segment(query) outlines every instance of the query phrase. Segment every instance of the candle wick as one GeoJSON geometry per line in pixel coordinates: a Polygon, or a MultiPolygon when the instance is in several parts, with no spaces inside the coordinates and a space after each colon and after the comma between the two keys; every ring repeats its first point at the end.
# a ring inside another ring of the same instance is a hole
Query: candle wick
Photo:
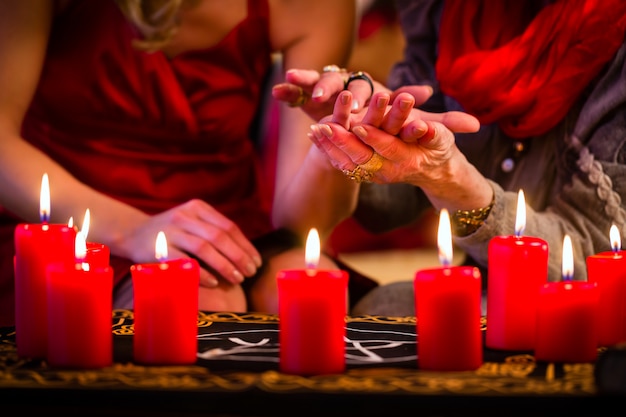
{"type": "Polygon", "coordinates": [[[562,280],[568,282],[572,281],[573,279],[573,275],[568,273],[568,274],[563,275],[562,280]]]}

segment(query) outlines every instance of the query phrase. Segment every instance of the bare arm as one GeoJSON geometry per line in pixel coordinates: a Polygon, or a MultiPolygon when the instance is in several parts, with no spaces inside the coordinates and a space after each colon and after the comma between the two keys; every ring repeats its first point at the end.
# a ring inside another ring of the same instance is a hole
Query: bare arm
{"type": "MultiPolygon", "coordinates": [[[[323,237],[327,235],[337,223],[350,215],[356,203],[358,187],[333,168],[324,155],[307,138],[310,125],[316,122],[300,110],[281,103],[280,122],[280,140],[277,161],[276,183],[273,213],[273,220],[276,226],[289,227],[305,237],[309,227],[317,227],[323,237]]],[[[355,32],[355,11],[353,2],[346,0],[330,0],[314,1],[303,0],[291,3],[287,10],[292,16],[276,16],[276,31],[283,27],[282,33],[291,33],[292,39],[280,39],[284,68],[309,68],[319,72],[326,65],[334,64],[340,66],[346,65],[352,46],[355,32]]],[[[280,0],[281,5],[288,3],[280,0]]]]}

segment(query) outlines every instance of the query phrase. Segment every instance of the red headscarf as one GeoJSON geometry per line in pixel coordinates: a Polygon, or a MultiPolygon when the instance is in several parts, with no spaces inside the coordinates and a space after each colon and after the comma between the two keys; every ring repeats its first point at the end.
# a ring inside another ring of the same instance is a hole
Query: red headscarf
{"type": "Polygon", "coordinates": [[[523,138],[543,134],[560,122],[583,90],[611,59],[623,42],[626,28],[626,0],[559,0],[552,2],[535,0],[509,2],[500,0],[449,0],[445,2],[440,31],[439,57],[436,66],[437,75],[443,92],[457,100],[466,111],[478,117],[482,124],[498,123],[504,132],[513,138],[523,138]]]}

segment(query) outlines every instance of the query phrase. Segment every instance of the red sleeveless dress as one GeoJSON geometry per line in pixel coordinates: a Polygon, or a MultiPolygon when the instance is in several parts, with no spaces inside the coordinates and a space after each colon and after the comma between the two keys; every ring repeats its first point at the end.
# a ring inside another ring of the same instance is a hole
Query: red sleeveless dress
{"type": "MultiPolygon", "coordinates": [[[[57,161],[81,181],[104,193],[149,213],[158,213],[194,198],[205,200],[239,225],[249,238],[253,238],[271,230],[269,211],[260,172],[259,162],[251,132],[262,97],[265,78],[271,66],[267,1],[248,0],[248,16],[217,45],[208,49],[187,52],[170,59],[160,52],[150,53],[136,50],[130,42],[139,35],[127,21],[113,1],[76,0],[54,22],[41,80],[23,125],[23,137],[57,161]]],[[[13,324],[13,231],[20,220],[0,208],[0,325],[13,324]]],[[[126,274],[130,262],[112,259],[116,274],[126,274]]],[[[50,178],[50,189],[64,186],[50,178]]],[[[75,218],[82,218],[86,207],[75,214],[75,218]]]]}

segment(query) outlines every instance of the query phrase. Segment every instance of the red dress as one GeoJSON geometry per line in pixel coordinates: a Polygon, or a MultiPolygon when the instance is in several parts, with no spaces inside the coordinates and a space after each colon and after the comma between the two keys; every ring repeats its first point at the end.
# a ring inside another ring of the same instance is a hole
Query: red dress
{"type": "MultiPolygon", "coordinates": [[[[161,52],[152,53],[137,51],[130,42],[139,35],[127,21],[113,1],[78,1],[73,2],[54,22],[41,80],[23,125],[23,137],[57,161],[81,181],[97,190],[149,213],[158,213],[194,198],[204,199],[238,224],[251,239],[272,229],[251,130],[261,101],[265,78],[271,66],[267,1],[248,0],[248,16],[218,44],[208,49],[187,52],[170,59],[161,52]]],[[[13,231],[19,220],[0,208],[0,325],[13,323],[13,231]]],[[[125,274],[130,262],[113,261],[116,274],[125,274]]],[[[51,189],[64,186],[50,178],[51,189]]],[[[82,218],[86,207],[75,214],[74,218],[82,218]]],[[[92,224],[99,220],[92,213],[92,224]]]]}

